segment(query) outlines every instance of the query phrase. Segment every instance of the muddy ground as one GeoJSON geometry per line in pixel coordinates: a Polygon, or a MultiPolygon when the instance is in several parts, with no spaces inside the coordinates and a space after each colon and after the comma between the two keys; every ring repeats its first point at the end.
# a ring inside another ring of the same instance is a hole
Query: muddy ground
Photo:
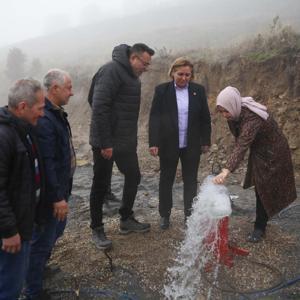
{"type": "MultiPolygon", "coordinates": [[[[108,236],[113,242],[113,249],[106,254],[95,247],[91,240],[91,232],[89,228],[89,205],[88,201],[92,175],[92,165],[85,160],[79,159],[79,166],[76,171],[74,183],[73,195],[70,201],[70,212],[67,227],[63,238],[58,241],[50,262],[50,267],[54,268],[59,267],[58,272],[48,273],[45,280],[45,285],[54,299],[163,299],[162,291],[165,280],[165,274],[167,267],[171,265],[176,255],[176,249],[184,235],[184,226],[182,198],[182,184],[179,170],[174,187],[174,206],[171,218],[171,228],[166,231],[160,230],[158,223],[159,219],[158,210],[158,181],[159,175],[156,161],[147,166],[142,164],[142,179],[135,204],[135,214],[137,219],[151,223],[152,227],[150,233],[122,235],[118,234],[119,219],[117,214],[119,203],[114,202],[105,207],[105,228],[108,236]]],[[[212,299],[300,299],[300,281],[271,295],[264,297],[260,294],[252,294],[256,290],[265,290],[300,275],[300,200],[296,201],[291,208],[272,220],[268,228],[265,240],[257,244],[246,243],[245,238],[252,228],[255,214],[254,190],[243,190],[240,185],[242,168],[238,174],[231,177],[227,185],[233,200],[233,213],[230,219],[230,242],[248,250],[250,254],[246,257],[235,257],[233,268],[221,267],[219,286],[213,288],[212,299]]],[[[120,199],[123,183],[123,177],[115,169],[112,181],[112,189],[120,199]]],[[[199,178],[199,184],[210,172],[210,168],[203,168],[199,178]]],[[[208,272],[205,277],[207,287],[211,286],[211,276],[208,272]]],[[[204,296],[199,294],[198,299],[205,299],[207,291],[203,291],[204,296]]],[[[298,183],[298,197],[300,192],[298,183]]]]}
{"type": "MultiPolygon", "coordinates": [[[[89,206],[88,201],[92,175],[91,165],[85,163],[91,158],[88,140],[90,109],[86,101],[90,81],[86,81],[86,88],[76,91],[77,101],[72,101],[68,106],[71,125],[76,146],[78,162],[82,166],[77,168],[68,225],[64,237],[57,243],[50,265],[60,267],[61,271],[52,276],[47,277],[46,284],[55,299],[163,299],[161,292],[164,283],[166,270],[176,255],[176,249],[184,235],[182,203],[182,185],[179,171],[174,188],[174,207],[171,220],[172,226],[168,231],[162,232],[158,225],[159,216],[157,211],[158,201],[158,161],[148,155],[147,128],[149,112],[154,89],[157,84],[167,80],[168,60],[162,58],[153,63],[153,69],[144,75],[138,137],[139,143],[138,153],[143,177],[135,204],[135,211],[138,219],[148,221],[153,225],[148,234],[122,236],[118,234],[119,222],[117,212],[119,203],[111,203],[105,222],[107,234],[113,241],[113,249],[109,252],[113,267],[111,272],[110,261],[102,251],[97,250],[91,241],[91,233],[89,227],[89,206]]],[[[250,294],[251,290],[267,289],[285,280],[300,276],[300,174],[300,143],[298,131],[299,117],[299,56],[281,55],[259,63],[240,56],[232,59],[227,63],[210,64],[199,61],[195,64],[196,82],[200,82],[206,87],[212,114],[212,140],[214,144],[211,153],[202,157],[199,175],[199,185],[210,172],[216,156],[218,163],[224,163],[232,138],[227,128],[226,121],[214,119],[215,96],[226,85],[236,85],[244,94],[253,96],[267,106],[275,116],[289,141],[297,174],[298,199],[292,208],[270,222],[265,240],[258,244],[245,243],[245,238],[252,229],[255,212],[255,200],[253,190],[242,190],[240,184],[246,167],[242,167],[229,180],[228,187],[233,197],[233,213],[230,219],[230,241],[250,251],[249,257],[235,257],[234,268],[221,270],[220,287],[214,289],[212,299],[253,299],[257,296],[250,294]]],[[[300,281],[293,285],[265,299],[300,299],[300,281]]],[[[123,182],[121,175],[115,170],[113,178],[113,190],[120,199],[123,182]]],[[[79,82],[73,85],[82,87],[83,78],[77,76],[79,82]]],[[[206,280],[209,288],[211,280],[208,273],[206,280]]]]}

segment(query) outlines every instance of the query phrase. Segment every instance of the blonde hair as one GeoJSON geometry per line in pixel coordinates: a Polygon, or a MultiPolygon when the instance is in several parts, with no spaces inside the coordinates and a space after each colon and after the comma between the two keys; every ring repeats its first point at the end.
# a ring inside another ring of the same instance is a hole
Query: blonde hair
{"type": "Polygon", "coordinates": [[[178,68],[187,66],[191,68],[191,80],[195,79],[194,78],[194,72],[193,65],[190,60],[184,57],[180,57],[176,59],[174,59],[176,60],[172,63],[168,72],[169,77],[173,78],[173,73],[177,71],[178,68]]]}

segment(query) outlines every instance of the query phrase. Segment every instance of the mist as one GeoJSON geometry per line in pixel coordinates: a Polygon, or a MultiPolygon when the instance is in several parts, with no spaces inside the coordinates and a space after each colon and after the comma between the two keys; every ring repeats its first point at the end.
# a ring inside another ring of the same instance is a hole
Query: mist
{"type": "Polygon", "coordinates": [[[56,62],[58,56],[68,54],[69,59],[74,54],[82,56],[92,55],[90,48],[95,48],[95,52],[109,54],[108,50],[115,44],[140,40],[151,43],[153,47],[164,47],[182,49],[200,47],[211,47],[227,45],[238,41],[245,37],[266,29],[274,17],[278,15],[283,22],[299,28],[300,24],[299,18],[300,4],[298,0],[255,0],[250,2],[246,0],[172,0],[155,0],[151,1],[137,0],[128,1],[122,0],[103,1],[57,0],[48,1],[44,0],[39,1],[31,0],[26,1],[12,0],[4,3],[0,12],[0,63],[2,57],[7,54],[8,49],[15,46],[22,48],[29,57],[39,56],[44,60],[53,57],[56,62]]]}
{"type": "Polygon", "coordinates": [[[128,1],[122,0],[101,1],[91,0],[84,1],[76,0],[51,0],[53,1],[42,0],[38,1],[34,0],[21,1],[23,0],[13,0],[2,3],[0,14],[0,47],[22,41],[30,38],[34,38],[63,30],[114,18],[137,14],[161,5],[167,5],[174,2],[169,0],[153,0],[155,1],[132,0],[128,5],[128,1]]]}
{"type": "Polygon", "coordinates": [[[300,28],[300,2],[296,0],[238,0],[155,0],[151,1],[137,0],[128,1],[122,0],[101,1],[91,0],[84,1],[78,0],[42,0],[38,1],[32,0],[23,1],[19,0],[11,0],[2,4],[2,8],[0,12],[0,98],[6,100],[7,87],[10,81],[7,77],[7,61],[9,53],[15,48],[21,50],[23,59],[24,76],[34,76],[40,79],[47,69],[55,67],[70,69],[88,70],[91,76],[103,62],[111,59],[111,52],[114,46],[123,43],[132,44],[138,42],[144,42],[156,50],[163,49],[168,52],[185,54],[192,52],[199,53],[201,49],[221,49],[238,44],[260,33],[269,31],[274,19],[278,16],[283,26],[290,25],[298,32],[300,28]]]}

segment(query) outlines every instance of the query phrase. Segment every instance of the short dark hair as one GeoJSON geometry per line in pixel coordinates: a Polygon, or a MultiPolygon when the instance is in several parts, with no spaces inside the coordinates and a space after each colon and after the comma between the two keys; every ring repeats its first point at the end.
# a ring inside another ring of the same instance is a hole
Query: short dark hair
{"type": "Polygon", "coordinates": [[[146,52],[151,56],[153,56],[155,53],[155,51],[151,48],[146,45],[147,44],[141,43],[137,43],[135,44],[131,47],[130,48],[129,52],[130,56],[132,54],[141,54],[145,52],[146,52]]]}

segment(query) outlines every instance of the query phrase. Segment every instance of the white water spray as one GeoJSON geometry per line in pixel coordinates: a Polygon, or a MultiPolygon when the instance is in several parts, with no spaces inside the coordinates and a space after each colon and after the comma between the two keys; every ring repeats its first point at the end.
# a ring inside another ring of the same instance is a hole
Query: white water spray
{"type": "MultiPolygon", "coordinates": [[[[216,259],[214,255],[216,249],[218,238],[218,221],[222,218],[231,214],[231,206],[228,192],[225,186],[221,185],[217,185],[212,182],[213,176],[208,176],[204,181],[197,196],[194,200],[192,214],[187,221],[187,227],[184,240],[180,245],[173,266],[167,269],[167,282],[164,287],[163,292],[166,298],[174,300],[185,299],[196,299],[197,294],[201,288],[203,283],[201,279],[201,275],[209,263],[216,259]],[[212,239],[207,237],[213,237],[212,239]]],[[[218,267],[217,264],[213,271],[215,279],[217,277],[218,267]]]]}

